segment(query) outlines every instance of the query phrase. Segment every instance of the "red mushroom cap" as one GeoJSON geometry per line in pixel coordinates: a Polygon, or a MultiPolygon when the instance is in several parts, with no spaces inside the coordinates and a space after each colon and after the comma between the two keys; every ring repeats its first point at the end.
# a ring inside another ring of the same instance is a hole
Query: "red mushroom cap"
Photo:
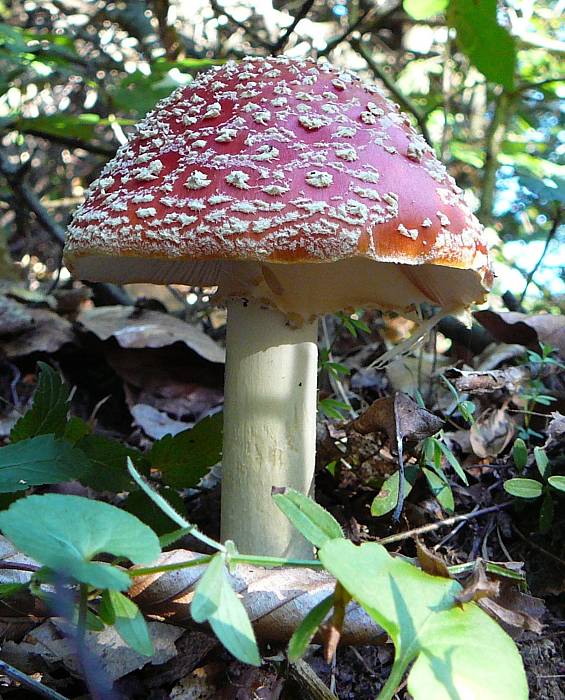
{"type": "Polygon", "coordinates": [[[379,89],[325,63],[273,58],[230,62],[202,74],[158,104],[89,189],[70,226],[65,257],[72,270],[83,278],[100,281],[219,284],[224,295],[255,296],[286,312],[303,316],[365,305],[404,311],[422,300],[455,309],[483,299],[492,279],[482,227],[464,202],[460,189],[404,114],[379,89]]]}

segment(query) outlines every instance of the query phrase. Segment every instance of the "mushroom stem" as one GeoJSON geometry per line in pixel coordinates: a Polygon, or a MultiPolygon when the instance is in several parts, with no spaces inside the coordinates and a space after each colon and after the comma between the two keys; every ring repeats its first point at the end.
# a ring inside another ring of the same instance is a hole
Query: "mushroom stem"
{"type": "Polygon", "coordinates": [[[284,314],[263,306],[255,301],[231,300],[228,305],[227,352],[226,364],[222,504],[222,539],[233,540],[240,552],[301,559],[313,557],[312,546],[298,532],[276,506],[271,497],[272,487],[291,487],[305,494],[313,494],[316,429],[317,347],[317,322],[305,323],[300,329],[292,328],[284,314]]]}

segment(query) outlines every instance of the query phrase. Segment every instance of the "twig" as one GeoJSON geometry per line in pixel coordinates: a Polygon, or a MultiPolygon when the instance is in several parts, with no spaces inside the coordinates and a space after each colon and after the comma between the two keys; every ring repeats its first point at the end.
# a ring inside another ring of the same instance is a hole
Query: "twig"
{"type": "Polygon", "coordinates": [[[270,52],[272,49],[272,45],[253,32],[247,24],[238,20],[226,10],[218,4],[216,0],[210,0],[211,7],[216,17],[223,15],[233,24],[242,29],[258,44],[263,48],[270,52]]]}
{"type": "Polygon", "coordinates": [[[430,524],[409,530],[404,532],[378,539],[377,542],[380,544],[390,544],[436,530],[440,528],[452,525],[459,522],[473,519],[480,516],[499,511],[512,505],[513,501],[508,501],[497,505],[470,512],[466,514],[455,516],[430,524]]]}
{"type": "Polygon", "coordinates": [[[289,665],[288,676],[300,689],[300,696],[306,700],[337,700],[337,697],[330,691],[307,663],[301,659],[289,665]]]}
{"type": "Polygon", "coordinates": [[[558,206],[550,229],[547,235],[543,250],[539,258],[532,269],[528,274],[526,279],[526,283],[519,300],[519,305],[521,305],[525,297],[528,288],[531,283],[534,276],[541,265],[551,242],[554,238],[560,226],[562,218],[562,210],[561,206],[558,206]]]}
{"type": "Polygon", "coordinates": [[[375,31],[385,21],[399,9],[400,4],[397,4],[382,14],[378,14],[378,8],[373,5],[348,26],[344,32],[330,40],[327,44],[326,47],[318,52],[318,57],[326,56],[330,54],[339,44],[348,39],[353,32],[357,32],[362,35],[370,31],[375,31]]]}
{"type": "Polygon", "coordinates": [[[8,570],[25,571],[34,573],[40,570],[40,566],[22,562],[11,562],[0,560],[0,570],[8,570]]]}
{"type": "Polygon", "coordinates": [[[535,82],[527,82],[522,84],[516,88],[516,92],[521,92],[526,91],[530,89],[536,89],[544,86],[548,84],[559,82],[565,82],[565,76],[557,76],[559,77],[548,78],[535,82]]]}
{"type": "Polygon", "coordinates": [[[31,690],[34,693],[50,700],[67,700],[67,698],[56,691],[51,689],[37,681],[31,678],[6,662],[0,660],[0,672],[5,675],[31,690]]]}
{"type": "Polygon", "coordinates": [[[377,63],[373,59],[367,50],[362,44],[359,39],[354,38],[350,42],[352,47],[366,62],[371,71],[384,83],[388,90],[392,93],[403,109],[409,112],[414,116],[423,136],[429,145],[433,145],[429,131],[427,127],[425,117],[407,96],[401,91],[397,85],[377,63]]]}
{"type": "MultiPolygon", "coordinates": [[[[75,149],[81,149],[92,153],[110,158],[114,156],[116,152],[116,148],[94,144],[75,137],[71,137],[47,133],[35,128],[21,129],[22,133],[53,142],[75,149]]],[[[17,124],[15,124],[14,129],[18,130],[17,124]]]]}
{"type": "Polygon", "coordinates": [[[294,19],[277,41],[272,47],[272,53],[275,55],[282,51],[291,35],[300,21],[304,19],[314,4],[315,0],[306,0],[295,15],[294,19]]]}

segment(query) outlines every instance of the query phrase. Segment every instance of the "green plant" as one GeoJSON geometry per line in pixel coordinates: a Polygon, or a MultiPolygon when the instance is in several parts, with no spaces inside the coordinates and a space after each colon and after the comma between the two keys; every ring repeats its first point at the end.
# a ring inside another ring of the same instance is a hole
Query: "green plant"
{"type": "MultiPolygon", "coordinates": [[[[556,492],[565,493],[565,477],[560,475],[551,475],[551,467],[545,450],[541,447],[535,447],[533,451],[535,463],[540,479],[536,479],[528,477],[517,477],[506,480],[503,485],[506,492],[516,498],[526,501],[537,501],[542,498],[538,522],[538,528],[541,533],[547,533],[552,524],[554,515],[554,496],[556,492]]],[[[519,437],[515,443],[513,450],[514,459],[518,469],[521,473],[527,465],[527,455],[524,459],[524,451],[525,443],[519,437]]]]}
{"type": "MultiPolygon", "coordinates": [[[[253,666],[262,663],[248,613],[231,586],[228,569],[242,563],[266,566],[306,566],[330,571],[337,580],[335,593],[311,610],[295,632],[289,644],[289,659],[299,659],[321,623],[333,611],[333,620],[338,624],[350,599],[357,601],[389,634],[397,649],[391,675],[379,695],[379,700],[390,700],[408,669],[408,688],[415,700],[461,696],[518,700],[527,697],[524,670],[512,640],[474,602],[462,604],[457,599],[463,587],[454,579],[431,576],[404,559],[392,556],[380,545],[372,543],[357,547],[346,540],[335,518],[305,495],[291,490],[273,496],[275,503],[301,534],[318,549],[318,559],[305,561],[239,553],[232,542],[221,544],[197,530],[134,466],[160,465],[172,485],[185,483],[179,476],[176,450],[193,452],[194,463],[188,479],[194,480],[219,453],[211,446],[217,441],[219,419],[214,416],[198,425],[190,440],[184,435],[157,441],[147,456],[121,453],[128,466],[115,482],[127,481],[128,490],[138,489],[178,528],[159,538],[155,532],[134,515],[109,504],[76,496],[53,494],[23,496],[0,514],[0,528],[19,550],[39,562],[28,583],[2,586],[0,596],[7,597],[25,589],[49,603],[55,595],[45,584],[64,585],[75,600],[71,618],[77,626],[77,639],[82,639],[86,630],[98,631],[112,624],[123,639],[140,654],[151,655],[153,648],[147,625],[137,605],[125,594],[134,578],[170,569],[172,565],[146,566],[157,558],[162,548],[188,532],[216,552],[175,564],[174,568],[208,565],[196,587],[191,610],[194,621],[209,624],[225,647],[238,659],[253,666]],[[128,561],[138,565],[133,569],[127,567],[128,561]]],[[[78,447],[86,437],[94,437],[85,426],[68,416],[68,391],[52,368],[43,365],[33,406],[15,427],[16,443],[0,449],[4,489],[18,495],[23,485],[15,478],[14,449],[32,453],[42,439],[54,452],[31,471],[34,483],[53,483],[73,477],[70,461],[77,459],[77,477],[84,479],[91,469],[93,449],[78,447]],[[54,430],[43,436],[42,429],[54,430]]],[[[447,455],[440,436],[433,437],[426,448],[435,467],[436,455],[447,455]]],[[[103,449],[97,456],[98,469],[103,460],[103,449]]],[[[114,447],[108,453],[115,459],[114,447]]]]}
{"type": "MultiPolygon", "coordinates": [[[[424,476],[430,490],[442,507],[449,513],[453,512],[454,506],[454,499],[448,478],[445,472],[445,463],[449,464],[464,484],[468,484],[467,477],[457,458],[445,442],[443,431],[439,431],[437,434],[423,440],[418,465],[406,465],[404,471],[404,497],[408,496],[420,474],[424,476]]],[[[396,471],[385,480],[378,493],[371,504],[371,514],[378,517],[388,514],[395,509],[398,500],[400,477],[400,471],[396,471]]]]}
{"type": "MultiPolygon", "coordinates": [[[[532,438],[543,439],[543,435],[531,428],[531,421],[534,414],[536,405],[547,406],[556,401],[556,398],[546,393],[546,389],[542,379],[538,377],[534,377],[526,384],[519,394],[522,399],[525,403],[524,410],[524,423],[519,430],[519,435],[522,439],[527,441],[532,438]]],[[[527,351],[527,362],[541,371],[544,367],[553,366],[559,367],[563,369],[565,366],[554,357],[555,350],[551,345],[540,343],[540,347],[541,353],[530,350],[527,351]]]]}

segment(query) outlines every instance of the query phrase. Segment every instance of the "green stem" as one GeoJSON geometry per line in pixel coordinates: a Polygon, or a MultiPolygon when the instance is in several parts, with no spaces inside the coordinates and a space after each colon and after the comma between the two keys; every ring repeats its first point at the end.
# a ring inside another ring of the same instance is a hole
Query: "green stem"
{"type": "Polygon", "coordinates": [[[402,681],[402,679],[406,666],[395,661],[392,668],[391,673],[376,699],[377,700],[392,700],[396,692],[402,681]]]}
{"type": "MultiPolygon", "coordinates": [[[[251,555],[242,555],[238,554],[229,556],[229,563],[238,564],[249,564],[257,566],[270,567],[283,567],[281,566],[312,568],[319,569],[323,568],[322,562],[314,560],[296,560],[265,556],[251,555]]],[[[137,577],[198,566],[209,563],[214,555],[203,556],[196,559],[170,564],[166,564],[150,567],[131,569],[128,572],[131,577],[137,577]]]]}
{"type": "Polygon", "coordinates": [[[311,568],[319,569],[323,568],[322,562],[315,560],[289,559],[275,557],[256,555],[249,555],[237,554],[229,557],[230,563],[244,563],[258,566],[269,567],[281,567],[285,566],[292,567],[311,568]]]}
{"type": "Polygon", "coordinates": [[[86,631],[87,621],[88,591],[88,585],[81,582],[79,592],[79,601],[76,638],[78,647],[83,648],[86,631]]]}
{"type": "Polygon", "coordinates": [[[137,577],[178,570],[197,566],[209,563],[213,556],[214,555],[208,555],[191,560],[169,564],[165,564],[152,567],[147,567],[132,569],[128,570],[128,574],[132,577],[137,577]]]}

